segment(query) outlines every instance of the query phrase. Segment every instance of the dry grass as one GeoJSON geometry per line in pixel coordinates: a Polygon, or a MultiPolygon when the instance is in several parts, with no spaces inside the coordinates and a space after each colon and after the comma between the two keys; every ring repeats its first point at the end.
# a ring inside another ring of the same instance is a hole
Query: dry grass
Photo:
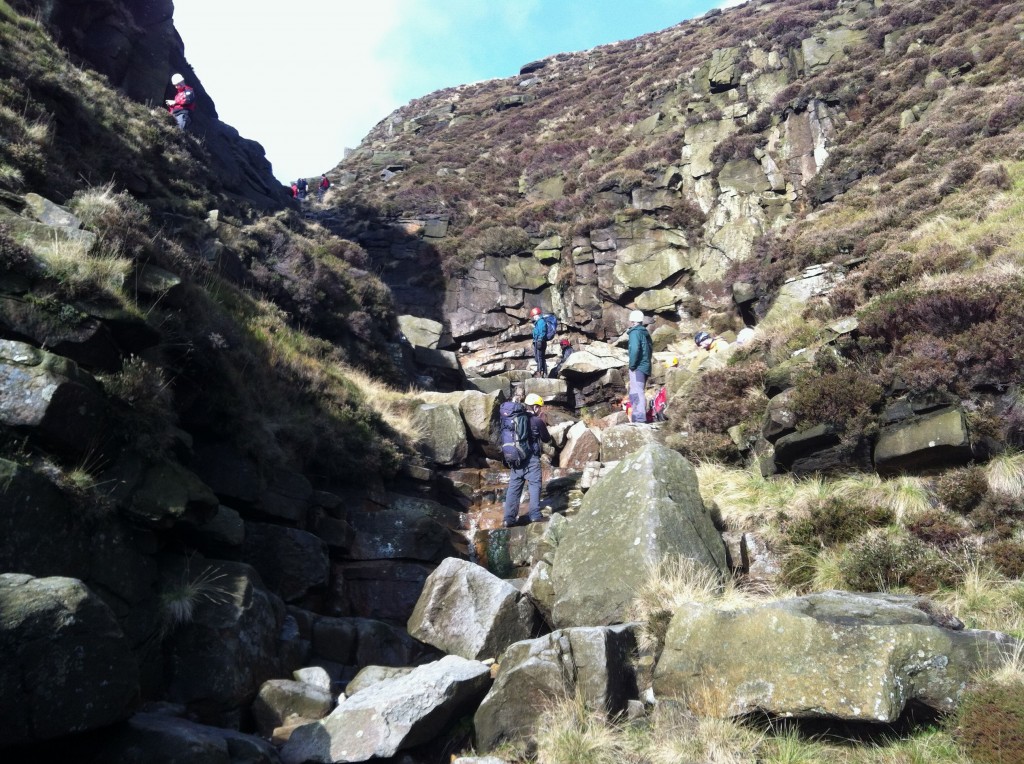
{"type": "Polygon", "coordinates": [[[81,239],[68,239],[54,233],[51,241],[44,246],[28,244],[44,265],[49,276],[58,282],[67,295],[79,296],[120,296],[126,281],[133,268],[131,261],[114,254],[94,253],[91,243],[81,239]]]}
{"type": "Polygon", "coordinates": [[[969,563],[961,584],[955,590],[935,595],[935,600],[971,628],[990,629],[1024,637],[1024,584],[1017,580],[1010,580],[977,563],[969,563]]]}
{"type": "Polygon", "coordinates": [[[579,693],[574,697],[553,701],[543,713],[545,723],[536,736],[536,764],[620,764],[624,759],[623,739],[618,727],[609,722],[604,714],[589,708],[579,693]]]}
{"type": "Polygon", "coordinates": [[[658,650],[663,643],[670,622],[677,609],[689,603],[712,603],[720,609],[735,609],[753,604],[755,598],[751,593],[739,590],[731,578],[723,580],[718,572],[687,558],[666,558],[650,567],[647,579],[638,589],[629,608],[628,619],[642,623],[638,638],[642,647],[658,650]]]}
{"type": "Polygon", "coordinates": [[[994,457],[984,468],[990,491],[1009,499],[1019,500],[1024,497],[1024,453],[1006,453],[994,457]]]}

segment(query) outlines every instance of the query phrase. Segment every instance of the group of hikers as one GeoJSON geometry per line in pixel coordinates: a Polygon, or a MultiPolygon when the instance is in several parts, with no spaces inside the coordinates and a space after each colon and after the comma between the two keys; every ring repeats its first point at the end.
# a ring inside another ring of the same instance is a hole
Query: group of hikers
{"type": "MultiPolygon", "coordinates": [[[[292,182],[291,187],[292,197],[300,202],[306,200],[308,189],[308,184],[306,178],[300,178],[292,182]]],[[[326,174],[321,174],[317,189],[317,196],[319,201],[322,201],[327,190],[330,188],[331,184],[326,174]]]]}
{"type": "MultiPolygon", "coordinates": [[[[520,386],[510,400],[499,407],[503,458],[510,471],[509,482],[503,507],[503,527],[508,528],[524,524],[544,522],[548,519],[541,512],[542,469],[541,462],[542,444],[552,441],[541,411],[545,401],[537,394],[527,394],[520,386]],[[528,512],[522,519],[518,513],[524,487],[528,490],[528,512]]],[[[645,317],[641,310],[632,310],[628,317],[628,354],[629,393],[622,406],[632,423],[646,423],[664,418],[667,396],[664,386],[648,405],[645,388],[652,372],[653,341],[645,325],[645,317]]],[[[529,312],[533,325],[532,339],[536,368],[535,377],[548,377],[546,358],[547,343],[554,338],[558,328],[556,317],[536,307],[529,312]]],[[[698,348],[710,353],[720,352],[728,347],[727,341],[700,330],[693,337],[698,348]]],[[[560,341],[561,357],[549,376],[557,377],[562,366],[573,352],[571,342],[564,338],[560,341]]],[[[670,367],[678,366],[678,358],[674,357],[665,363],[670,367]]]]}

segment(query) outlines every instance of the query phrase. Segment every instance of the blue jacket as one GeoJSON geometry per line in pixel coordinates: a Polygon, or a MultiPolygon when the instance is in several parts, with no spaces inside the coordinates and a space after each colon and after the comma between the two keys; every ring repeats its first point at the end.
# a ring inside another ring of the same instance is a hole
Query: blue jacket
{"type": "Polygon", "coordinates": [[[538,316],[535,320],[533,330],[532,337],[534,344],[542,343],[546,343],[546,334],[547,330],[546,323],[542,316],[538,316]]]}
{"type": "Polygon", "coordinates": [[[629,371],[639,371],[648,376],[652,373],[652,359],[653,347],[651,338],[645,327],[639,324],[630,328],[628,332],[629,342],[628,341],[629,371]]]}

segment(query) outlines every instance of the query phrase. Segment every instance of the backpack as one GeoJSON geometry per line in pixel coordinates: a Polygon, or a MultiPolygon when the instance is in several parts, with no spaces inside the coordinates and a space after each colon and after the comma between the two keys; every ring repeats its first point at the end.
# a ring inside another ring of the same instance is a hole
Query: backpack
{"type": "Polygon", "coordinates": [[[307,191],[307,181],[304,179],[299,179],[298,184],[298,191],[307,191]]]}
{"type": "Polygon", "coordinates": [[[527,457],[530,451],[528,414],[523,404],[515,401],[506,401],[499,406],[500,421],[500,431],[502,455],[506,463],[510,466],[516,465],[527,457]]]}
{"type": "Polygon", "coordinates": [[[545,340],[548,341],[552,340],[556,335],[558,327],[558,318],[553,314],[548,313],[543,315],[542,318],[545,324],[545,340]]]}

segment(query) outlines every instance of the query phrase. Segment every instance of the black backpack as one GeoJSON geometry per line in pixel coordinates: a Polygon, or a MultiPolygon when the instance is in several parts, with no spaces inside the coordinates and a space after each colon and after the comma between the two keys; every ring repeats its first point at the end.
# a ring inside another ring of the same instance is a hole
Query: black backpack
{"type": "Polygon", "coordinates": [[[509,466],[516,465],[524,460],[528,455],[530,450],[529,439],[529,423],[528,414],[523,404],[515,401],[506,401],[499,406],[501,446],[503,458],[509,466]]]}

